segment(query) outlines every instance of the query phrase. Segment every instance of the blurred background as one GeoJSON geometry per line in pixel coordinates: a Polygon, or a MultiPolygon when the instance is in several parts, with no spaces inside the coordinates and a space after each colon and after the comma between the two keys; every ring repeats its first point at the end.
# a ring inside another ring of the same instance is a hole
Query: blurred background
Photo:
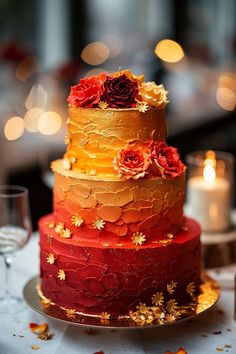
{"type": "Polygon", "coordinates": [[[167,110],[168,132],[168,143],[177,146],[183,160],[190,151],[202,149],[224,150],[236,155],[236,123],[235,116],[236,94],[236,2],[232,0],[225,2],[220,0],[66,0],[0,0],[0,184],[7,183],[25,185],[30,189],[32,215],[35,228],[38,217],[52,210],[51,178],[48,173],[51,160],[61,157],[65,150],[64,138],[67,113],[66,100],[71,85],[77,83],[80,77],[106,71],[129,68],[136,74],[145,74],[145,80],[164,84],[169,93],[170,103],[167,110]]]}

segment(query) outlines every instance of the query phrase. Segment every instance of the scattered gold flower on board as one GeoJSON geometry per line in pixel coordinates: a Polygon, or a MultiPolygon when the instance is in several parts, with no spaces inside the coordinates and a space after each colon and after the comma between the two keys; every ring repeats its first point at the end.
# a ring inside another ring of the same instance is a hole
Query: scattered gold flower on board
{"type": "Polygon", "coordinates": [[[164,297],[162,292],[158,292],[152,296],[152,303],[156,306],[162,306],[164,302],[164,297]]]}
{"type": "Polygon", "coordinates": [[[102,109],[106,109],[108,107],[108,103],[103,101],[100,101],[98,105],[99,108],[102,109]]]}
{"type": "Polygon", "coordinates": [[[186,291],[189,295],[190,293],[190,296],[193,296],[195,292],[195,284],[192,282],[191,282],[187,285],[186,290],[186,291]]]}
{"type": "Polygon", "coordinates": [[[170,294],[174,293],[174,289],[177,285],[177,282],[172,281],[170,284],[167,284],[167,290],[170,294]]]}
{"type": "Polygon", "coordinates": [[[98,219],[94,221],[93,224],[94,228],[99,229],[97,230],[101,230],[103,229],[105,225],[105,221],[101,219],[98,219]]]}
{"type": "Polygon", "coordinates": [[[66,275],[64,270],[62,269],[61,268],[58,272],[58,278],[63,281],[66,279],[66,275]]]}
{"type": "Polygon", "coordinates": [[[135,232],[132,237],[131,239],[133,243],[133,244],[137,245],[141,245],[146,241],[146,237],[143,233],[135,232]]]}
{"type": "Polygon", "coordinates": [[[76,314],[76,310],[74,309],[67,309],[66,312],[66,317],[68,317],[70,319],[74,319],[76,314]]]}
{"type": "Polygon", "coordinates": [[[54,230],[55,230],[55,232],[60,234],[64,229],[64,223],[60,222],[56,225],[56,226],[54,230]]]}
{"type": "Polygon", "coordinates": [[[49,253],[46,259],[47,263],[52,264],[54,264],[55,260],[55,258],[54,254],[50,253],[49,253]]]}
{"type": "Polygon", "coordinates": [[[166,302],[166,308],[168,313],[171,314],[177,311],[177,305],[178,305],[175,299],[173,299],[166,302]]]}
{"type": "Polygon", "coordinates": [[[84,221],[80,215],[72,215],[71,220],[72,224],[77,227],[80,227],[83,223],[84,221]]]}
{"type": "Polygon", "coordinates": [[[61,237],[67,239],[71,238],[71,231],[67,228],[63,230],[62,231],[60,234],[61,237]]]}
{"type": "Polygon", "coordinates": [[[137,107],[139,111],[140,112],[145,113],[149,108],[148,104],[145,102],[138,102],[137,107]]]}
{"type": "Polygon", "coordinates": [[[31,348],[33,350],[39,350],[40,348],[40,346],[34,345],[32,345],[31,348]]]}

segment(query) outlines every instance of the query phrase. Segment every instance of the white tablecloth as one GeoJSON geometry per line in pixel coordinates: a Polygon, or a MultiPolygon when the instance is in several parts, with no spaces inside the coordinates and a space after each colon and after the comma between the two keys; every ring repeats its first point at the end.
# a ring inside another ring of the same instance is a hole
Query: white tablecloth
{"type": "MultiPolygon", "coordinates": [[[[234,298],[233,289],[230,290],[223,290],[221,298],[217,305],[204,314],[197,318],[168,327],[137,330],[107,330],[103,329],[92,335],[77,326],[69,325],[63,323],[43,316],[26,307],[25,310],[14,315],[4,315],[0,314],[0,354],[25,354],[29,353],[50,354],[92,354],[100,350],[106,354],[139,354],[143,353],[154,354],[164,354],[166,350],[175,351],[182,346],[187,350],[188,354],[215,353],[222,351],[226,353],[236,353],[236,323],[233,318],[234,298]],[[54,333],[53,339],[46,341],[39,340],[29,329],[27,325],[31,322],[42,323],[46,321],[49,325],[50,331],[54,333]],[[32,344],[41,347],[36,351],[31,348],[32,344]]],[[[38,256],[37,235],[34,235],[28,245],[18,253],[13,269],[14,287],[14,292],[20,294],[25,283],[33,276],[38,273],[38,267],[39,260],[38,256]]]]}

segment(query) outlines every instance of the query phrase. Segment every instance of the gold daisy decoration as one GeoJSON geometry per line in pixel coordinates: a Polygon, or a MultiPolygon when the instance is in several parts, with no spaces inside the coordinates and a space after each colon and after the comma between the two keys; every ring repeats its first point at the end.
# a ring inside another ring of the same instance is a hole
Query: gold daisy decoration
{"type": "Polygon", "coordinates": [[[71,238],[71,231],[67,228],[63,230],[62,231],[60,234],[61,237],[67,239],[71,238]]]}
{"type": "Polygon", "coordinates": [[[47,263],[52,264],[54,264],[55,260],[55,255],[51,253],[49,253],[46,259],[47,263]]]}
{"type": "Polygon", "coordinates": [[[102,312],[101,315],[101,320],[105,320],[104,321],[110,320],[110,314],[106,312],[102,312]]]}
{"type": "Polygon", "coordinates": [[[102,109],[106,109],[108,107],[108,103],[103,101],[100,101],[98,105],[99,108],[102,109]]]}
{"type": "Polygon", "coordinates": [[[162,306],[164,302],[164,297],[162,292],[158,292],[152,296],[152,303],[156,306],[162,306]]]}
{"type": "Polygon", "coordinates": [[[172,323],[176,321],[176,317],[175,314],[168,313],[165,318],[165,319],[168,323],[172,323]]]}
{"type": "Polygon", "coordinates": [[[64,223],[60,222],[56,225],[56,226],[54,230],[55,230],[55,232],[60,234],[64,229],[64,223]]]}
{"type": "Polygon", "coordinates": [[[74,309],[67,309],[66,312],[66,317],[68,317],[70,319],[74,319],[76,314],[76,310],[74,309]]]}
{"type": "Polygon", "coordinates": [[[147,103],[145,102],[138,102],[137,107],[139,111],[140,112],[145,113],[149,108],[147,103]]]}
{"type": "Polygon", "coordinates": [[[166,303],[166,308],[168,313],[171,314],[176,312],[177,311],[177,307],[178,305],[175,299],[172,299],[167,302],[166,303]]]}
{"type": "Polygon", "coordinates": [[[105,226],[105,221],[101,219],[98,219],[94,221],[93,224],[94,228],[99,229],[97,230],[102,230],[105,226]]]}
{"type": "Polygon", "coordinates": [[[64,270],[63,269],[59,269],[58,274],[58,278],[63,281],[66,279],[66,275],[64,270]]]}
{"type": "Polygon", "coordinates": [[[77,214],[73,215],[72,214],[71,220],[72,224],[77,227],[80,227],[83,223],[84,221],[80,215],[75,215],[77,214]]]}
{"type": "Polygon", "coordinates": [[[137,245],[141,245],[146,241],[146,237],[143,233],[135,232],[132,237],[131,239],[133,243],[133,244],[137,245]]]}
{"type": "Polygon", "coordinates": [[[145,303],[141,303],[135,308],[141,313],[146,313],[148,310],[148,308],[145,303]]]}
{"type": "Polygon", "coordinates": [[[95,169],[90,169],[92,170],[88,170],[90,171],[88,172],[90,176],[95,176],[97,173],[95,169]]]}
{"type": "Polygon", "coordinates": [[[167,284],[167,290],[170,294],[174,293],[174,289],[177,285],[177,282],[172,281],[170,284],[167,284]]]}
{"type": "Polygon", "coordinates": [[[66,145],[69,144],[70,144],[71,140],[72,139],[68,136],[70,135],[65,135],[64,142],[66,145]]]}
{"type": "Polygon", "coordinates": [[[193,296],[195,292],[195,284],[192,282],[191,282],[187,285],[186,290],[186,292],[191,296],[193,296]]]}

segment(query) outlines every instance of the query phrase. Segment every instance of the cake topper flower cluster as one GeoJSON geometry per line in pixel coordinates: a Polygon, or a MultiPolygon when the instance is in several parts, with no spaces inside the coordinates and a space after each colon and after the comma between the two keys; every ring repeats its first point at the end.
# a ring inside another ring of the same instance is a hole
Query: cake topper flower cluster
{"type": "Polygon", "coordinates": [[[136,108],[142,112],[145,112],[150,107],[154,107],[160,109],[162,109],[168,104],[167,93],[163,85],[158,85],[154,82],[144,82],[144,75],[136,76],[129,70],[123,70],[110,74],[102,73],[101,75],[82,78],[78,84],[71,87],[70,95],[67,100],[70,106],[89,108],[99,108],[103,109],[110,108],[136,108]]]}

